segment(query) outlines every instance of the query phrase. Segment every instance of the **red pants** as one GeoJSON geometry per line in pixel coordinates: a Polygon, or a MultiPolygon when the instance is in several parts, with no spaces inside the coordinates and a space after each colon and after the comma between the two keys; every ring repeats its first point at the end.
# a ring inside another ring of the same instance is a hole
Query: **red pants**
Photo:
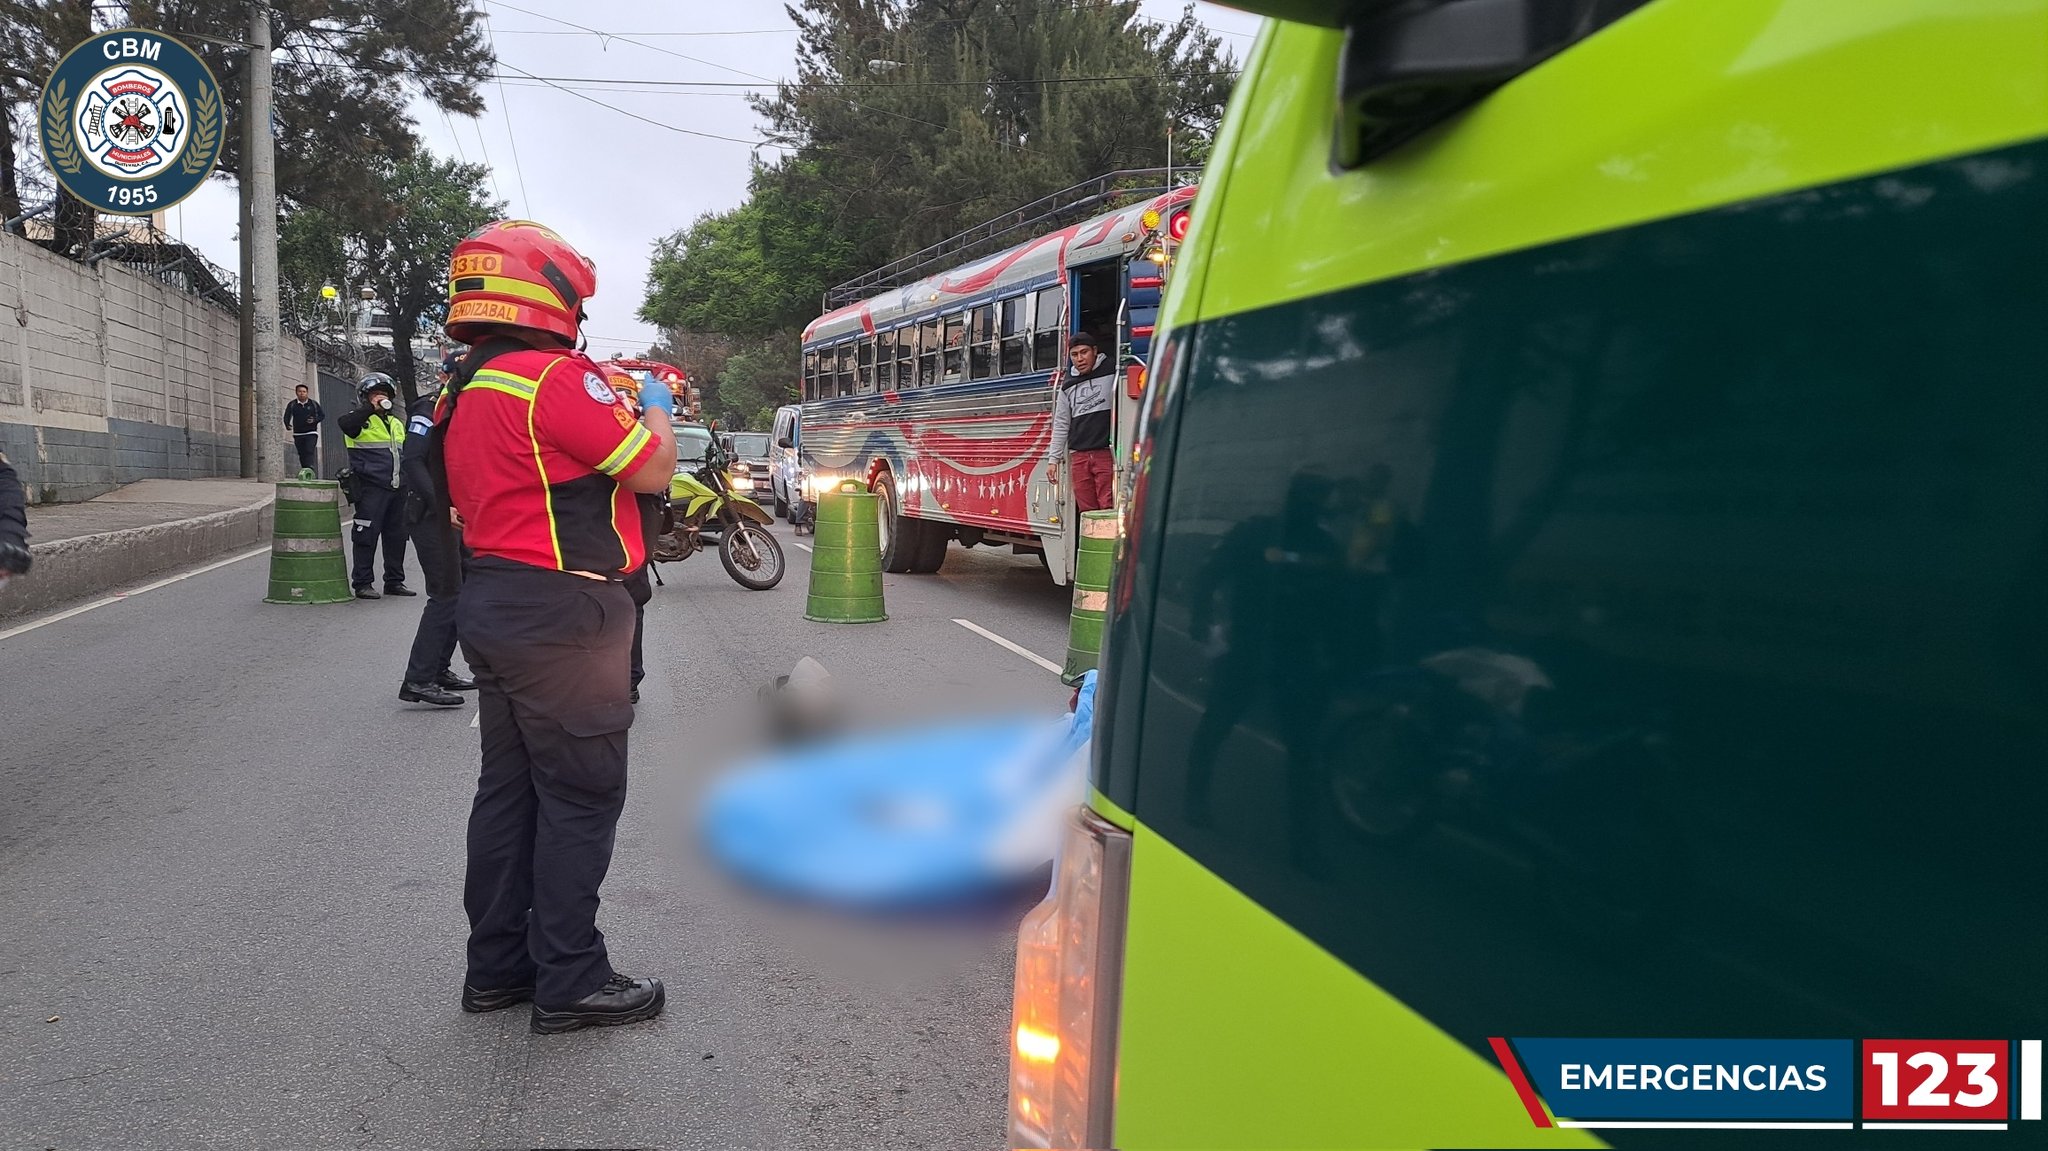
{"type": "Polygon", "coordinates": [[[1113,508],[1114,459],[1110,449],[1097,449],[1071,452],[1071,471],[1078,511],[1106,510],[1113,508]]]}

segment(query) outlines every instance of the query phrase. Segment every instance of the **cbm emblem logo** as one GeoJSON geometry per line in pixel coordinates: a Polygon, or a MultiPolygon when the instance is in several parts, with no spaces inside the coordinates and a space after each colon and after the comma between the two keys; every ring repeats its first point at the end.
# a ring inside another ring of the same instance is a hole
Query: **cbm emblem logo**
{"type": "Polygon", "coordinates": [[[45,85],[39,108],[39,130],[46,162],[66,190],[100,212],[144,216],[175,204],[192,194],[211,172],[222,147],[224,110],[220,87],[203,61],[184,44],[152,30],[130,28],[104,32],[75,47],[62,59],[45,85]]]}

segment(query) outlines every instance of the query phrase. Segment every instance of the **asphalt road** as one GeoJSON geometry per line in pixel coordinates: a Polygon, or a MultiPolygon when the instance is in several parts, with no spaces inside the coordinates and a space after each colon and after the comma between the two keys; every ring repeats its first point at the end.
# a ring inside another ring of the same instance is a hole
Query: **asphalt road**
{"type": "Polygon", "coordinates": [[[304,607],[265,606],[266,560],[250,557],[0,640],[0,1120],[0,1145],[15,1147],[353,1146],[458,1147],[1000,1147],[1013,917],[880,924],[832,920],[743,898],[696,851],[689,801],[753,739],[755,688],[809,653],[856,693],[866,719],[974,708],[1056,714],[1068,696],[1050,672],[952,621],[965,618],[1055,662],[1063,652],[1067,598],[1030,558],[955,548],[942,575],[888,577],[889,622],[855,627],[804,622],[805,552],[776,590],[751,594],[730,581],[712,555],[669,567],[648,618],[650,676],[631,739],[633,783],[600,918],[619,968],[668,981],[668,1013],[651,1024],[549,1037],[530,1035],[524,1009],[471,1017],[456,1007],[465,924],[460,907],[463,829],[478,758],[473,704],[441,712],[399,704],[394,694],[422,599],[304,607]]]}

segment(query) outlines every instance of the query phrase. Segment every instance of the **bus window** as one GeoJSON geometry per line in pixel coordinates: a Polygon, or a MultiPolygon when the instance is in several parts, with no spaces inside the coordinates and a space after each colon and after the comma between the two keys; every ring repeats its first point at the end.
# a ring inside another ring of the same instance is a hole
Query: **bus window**
{"type": "Polygon", "coordinates": [[[973,310],[970,317],[969,334],[970,378],[978,380],[990,378],[994,374],[995,362],[994,323],[994,306],[984,305],[973,310]]]}
{"type": "Polygon", "coordinates": [[[818,353],[814,350],[805,353],[803,361],[802,394],[805,401],[817,399],[818,353]]]}
{"type": "Polygon", "coordinates": [[[1025,319],[1025,299],[1021,296],[1001,301],[998,306],[1000,349],[998,375],[1008,376],[1025,372],[1029,356],[1029,334],[1025,319]]]}
{"type": "Polygon", "coordinates": [[[1065,328],[1064,293],[1060,286],[1052,286],[1038,291],[1035,296],[1032,368],[1039,370],[1060,368],[1061,344],[1065,328]]]}
{"type": "Polygon", "coordinates": [[[964,316],[956,314],[944,319],[944,347],[943,380],[949,383],[964,379],[966,374],[965,345],[966,328],[964,316]]]}
{"type": "Polygon", "coordinates": [[[919,386],[930,386],[938,382],[941,341],[941,322],[935,319],[924,323],[921,328],[918,380],[919,386]]]}
{"type": "Polygon", "coordinates": [[[853,394],[853,349],[851,344],[842,344],[835,350],[836,368],[832,394],[841,396],[853,394]]]}
{"type": "Polygon", "coordinates": [[[876,349],[875,340],[861,340],[857,346],[858,367],[857,378],[857,389],[861,392],[872,392],[875,387],[875,369],[876,349]]]}
{"type": "Polygon", "coordinates": [[[894,387],[900,389],[912,387],[915,379],[916,329],[913,325],[895,330],[894,387]]]}

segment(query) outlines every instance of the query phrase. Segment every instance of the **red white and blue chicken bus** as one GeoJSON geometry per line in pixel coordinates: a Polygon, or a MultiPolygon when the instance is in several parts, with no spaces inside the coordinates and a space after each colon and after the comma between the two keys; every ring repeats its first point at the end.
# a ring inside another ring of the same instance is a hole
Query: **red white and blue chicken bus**
{"type": "Polygon", "coordinates": [[[1039,553],[1056,582],[1069,582],[1078,532],[1070,478],[1049,464],[1056,371],[1065,365],[1068,336],[1086,331],[1124,372],[1114,434],[1120,473],[1134,426],[1168,255],[1185,228],[1196,188],[1145,189],[1134,202],[989,255],[836,307],[809,324],[803,335],[802,459],[807,483],[815,492],[854,478],[880,496],[885,571],[933,573],[943,564],[949,541],[1039,553]]]}

